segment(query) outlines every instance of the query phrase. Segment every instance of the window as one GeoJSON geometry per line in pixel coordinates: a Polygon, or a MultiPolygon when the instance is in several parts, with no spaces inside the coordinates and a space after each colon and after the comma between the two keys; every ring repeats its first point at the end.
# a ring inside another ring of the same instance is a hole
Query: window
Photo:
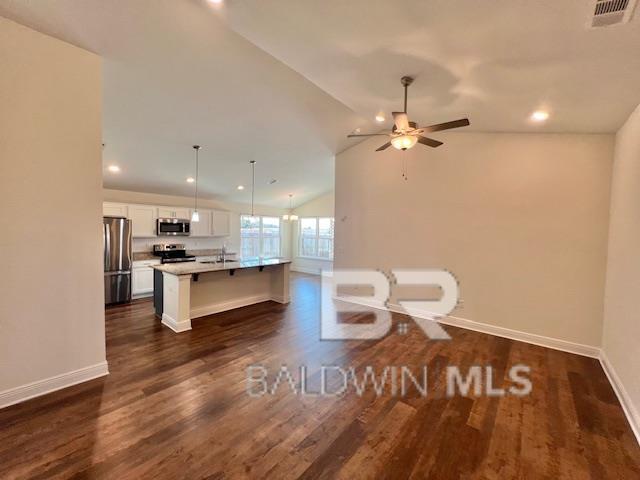
{"type": "Polygon", "coordinates": [[[299,222],[299,256],[323,259],[329,260],[333,259],[334,218],[324,217],[308,217],[306,218],[301,218],[299,222]]]}
{"type": "Polygon", "coordinates": [[[243,259],[280,257],[280,219],[277,217],[262,217],[246,215],[241,215],[240,223],[241,237],[241,256],[243,259]]]}

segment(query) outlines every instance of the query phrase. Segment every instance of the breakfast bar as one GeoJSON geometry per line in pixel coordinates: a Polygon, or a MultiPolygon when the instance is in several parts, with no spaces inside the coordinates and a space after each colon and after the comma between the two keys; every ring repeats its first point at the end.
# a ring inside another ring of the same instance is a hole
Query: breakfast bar
{"type": "Polygon", "coordinates": [[[191,320],[224,311],[270,300],[284,304],[289,303],[289,268],[290,260],[275,258],[254,260],[215,262],[191,262],[157,265],[153,266],[154,271],[154,304],[157,316],[161,318],[163,324],[178,333],[191,329],[191,320]]]}

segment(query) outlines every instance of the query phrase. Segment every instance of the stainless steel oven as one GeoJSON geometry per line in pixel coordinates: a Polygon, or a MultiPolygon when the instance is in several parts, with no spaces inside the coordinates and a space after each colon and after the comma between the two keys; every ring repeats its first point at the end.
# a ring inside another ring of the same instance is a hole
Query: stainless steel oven
{"type": "Polygon", "coordinates": [[[190,236],[190,222],[188,219],[170,218],[157,218],[157,236],[190,236]]]}

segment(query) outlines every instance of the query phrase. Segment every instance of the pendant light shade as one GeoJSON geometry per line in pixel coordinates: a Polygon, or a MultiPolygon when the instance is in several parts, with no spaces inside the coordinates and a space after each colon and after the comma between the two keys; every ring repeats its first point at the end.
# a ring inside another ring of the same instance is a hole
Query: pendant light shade
{"type": "Polygon", "coordinates": [[[255,166],[256,160],[252,160],[248,163],[250,163],[252,171],[252,180],[251,201],[251,217],[255,216],[254,213],[254,204],[255,184],[255,166]]]}
{"type": "MultiPolygon", "coordinates": [[[[294,221],[298,220],[298,216],[294,214],[284,214],[281,218],[285,221],[294,221]]],[[[293,194],[289,194],[289,209],[291,212],[292,208],[292,198],[293,194]]]]}
{"type": "Polygon", "coordinates": [[[198,200],[198,185],[199,163],[199,158],[198,154],[201,147],[198,145],[194,145],[193,147],[195,151],[196,168],[195,185],[195,193],[194,210],[191,217],[191,222],[199,222],[199,214],[197,208],[198,208],[197,204],[198,200]]]}

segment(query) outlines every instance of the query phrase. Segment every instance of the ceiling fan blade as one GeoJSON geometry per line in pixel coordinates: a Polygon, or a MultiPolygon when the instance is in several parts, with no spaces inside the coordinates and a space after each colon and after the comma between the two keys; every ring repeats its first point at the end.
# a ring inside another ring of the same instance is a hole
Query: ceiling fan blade
{"type": "Polygon", "coordinates": [[[355,137],[362,137],[381,136],[388,136],[388,134],[382,133],[375,133],[371,134],[351,134],[347,135],[348,138],[355,137]]]}
{"type": "Polygon", "coordinates": [[[416,135],[417,139],[419,143],[435,148],[440,146],[444,143],[430,138],[419,135],[416,135]]]}
{"type": "Polygon", "coordinates": [[[470,125],[469,119],[463,118],[465,119],[461,119],[425,127],[420,127],[419,131],[420,130],[425,133],[434,132],[450,129],[462,127],[470,125]]]}
{"type": "Polygon", "coordinates": [[[391,146],[391,142],[388,142],[386,143],[380,147],[375,150],[377,151],[382,151],[386,149],[390,146],[391,146]]]}
{"type": "Polygon", "coordinates": [[[405,112],[392,112],[392,113],[394,120],[395,125],[397,130],[402,130],[404,131],[409,130],[410,127],[407,115],[405,112]]]}

